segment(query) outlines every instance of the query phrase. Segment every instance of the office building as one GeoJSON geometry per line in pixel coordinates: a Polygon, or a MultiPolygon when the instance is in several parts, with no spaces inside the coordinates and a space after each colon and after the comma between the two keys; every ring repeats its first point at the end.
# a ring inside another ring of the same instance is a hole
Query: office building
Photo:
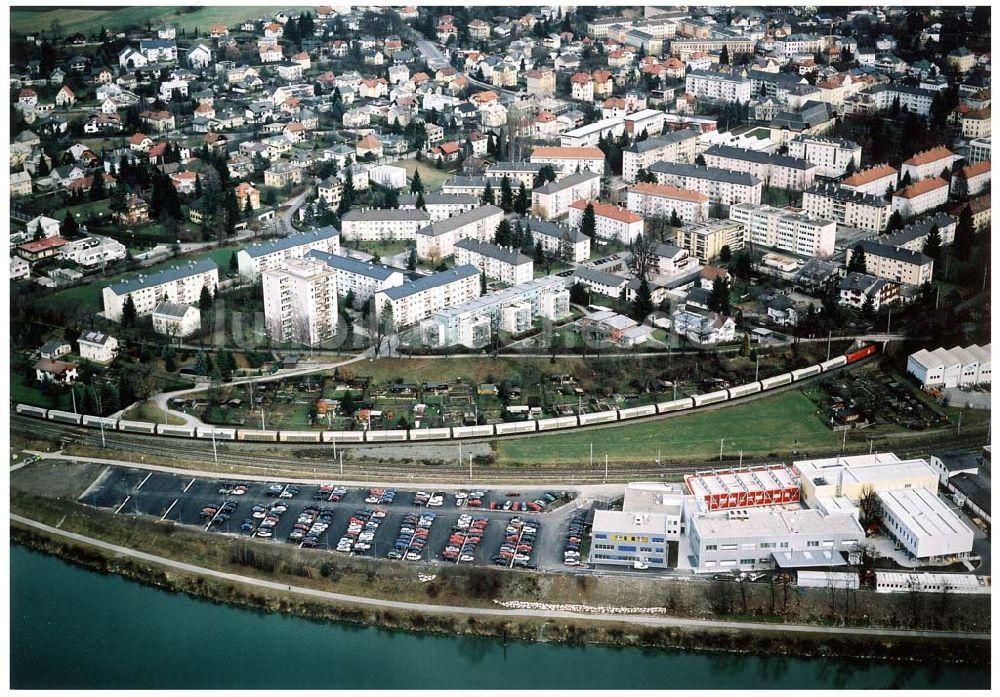
{"type": "Polygon", "coordinates": [[[923,487],[933,492],[937,490],[938,475],[924,459],[912,459],[902,460],[893,453],[874,453],[865,455],[843,456],[793,462],[793,468],[798,474],[804,503],[815,508],[818,500],[843,496],[856,504],[869,490],[874,492],[923,487]]]}

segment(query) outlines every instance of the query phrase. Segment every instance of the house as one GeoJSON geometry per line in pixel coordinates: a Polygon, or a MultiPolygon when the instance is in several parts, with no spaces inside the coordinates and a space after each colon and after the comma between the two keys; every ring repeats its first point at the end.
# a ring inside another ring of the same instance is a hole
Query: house
{"type": "MultiPolygon", "coordinates": [[[[139,116],[143,123],[159,133],[172,130],[176,127],[174,115],[168,111],[142,111],[139,116]]],[[[143,148],[147,150],[150,148],[143,148]]]]}
{"type": "Polygon", "coordinates": [[[250,207],[255,210],[261,207],[260,194],[259,190],[254,187],[250,184],[246,182],[242,182],[234,188],[237,201],[240,211],[246,210],[247,203],[249,200],[250,207]]]}
{"type": "Polygon", "coordinates": [[[686,307],[676,310],[672,316],[672,325],[675,333],[696,344],[711,344],[732,341],[736,339],[736,328],[735,321],[730,317],[698,308],[690,309],[686,307]]]}
{"type": "Polygon", "coordinates": [[[40,357],[46,359],[57,359],[71,352],[71,344],[64,340],[58,339],[54,339],[46,342],[39,350],[40,357]]]}
{"type": "Polygon", "coordinates": [[[162,335],[178,339],[186,337],[200,329],[200,313],[199,309],[191,305],[175,303],[164,300],[157,304],[152,314],[152,320],[154,331],[162,335]]]}
{"type": "Polygon", "coordinates": [[[55,104],[60,107],[67,106],[71,106],[76,102],[75,94],[69,87],[68,85],[63,85],[55,97],[55,104]]]}
{"type": "Polygon", "coordinates": [[[37,382],[54,382],[68,385],[73,384],[78,377],[78,364],[52,360],[43,358],[34,365],[37,382]]]}
{"type": "Polygon", "coordinates": [[[129,194],[126,200],[126,207],[124,211],[115,213],[115,218],[125,225],[137,225],[149,222],[149,206],[143,199],[133,194],[129,194]]]}
{"type": "Polygon", "coordinates": [[[118,342],[115,337],[93,330],[88,330],[78,338],[79,354],[82,359],[88,360],[99,363],[110,363],[118,356],[118,342]]]}
{"type": "Polygon", "coordinates": [[[375,159],[383,157],[383,146],[380,140],[373,134],[369,134],[360,140],[356,147],[356,154],[359,159],[371,154],[375,159]]]}
{"type": "Polygon", "coordinates": [[[12,197],[23,196],[30,196],[33,190],[32,180],[30,174],[25,171],[11,173],[10,188],[10,193],[12,197]]]}
{"type": "Polygon", "coordinates": [[[882,305],[892,303],[899,299],[899,284],[864,273],[850,272],[837,286],[839,293],[838,302],[860,311],[870,302],[872,308],[876,313],[882,305]]]}
{"type": "Polygon", "coordinates": [[[193,48],[189,50],[187,57],[188,64],[192,69],[197,70],[207,68],[212,61],[212,49],[203,43],[199,43],[193,48]]]}
{"type": "Polygon", "coordinates": [[[794,302],[787,295],[780,295],[767,303],[766,315],[769,320],[780,326],[797,326],[799,319],[799,314],[794,302]]]}
{"type": "Polygon", "coordinates": [[[58,236],[60,233],[60,221],[44,216],[37,216],[29,221],[26,226],[27,234],[33,237],[37,237],[40,233],[43,238],[58,236]]]}

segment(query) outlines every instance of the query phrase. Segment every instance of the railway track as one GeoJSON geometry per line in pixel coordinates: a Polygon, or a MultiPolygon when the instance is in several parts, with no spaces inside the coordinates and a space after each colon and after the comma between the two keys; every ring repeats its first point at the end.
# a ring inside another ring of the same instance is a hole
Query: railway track
{"type": "MultiPolygon", "coordinates": [[[[218,443],[215,454],[210,441],[181,439],[110,431],[105,432],[103,441],[99,431],[11,414],[12,431],[47,440],[65,441],[99,450],[104,449],[122,459],[143,463],[145,457],[157,458],[175,466],[199,465],[257,474],[299,472],[357,481],[398,481],[401,477],[419,481],[469,481],[478,483],[543,481],[576,484],[615,482],[642,479],[677,479],[686,474],[709,468],[735,466],[739,461],[732,459],[679,463],[616,464],[605,473],[604,465],[517,465],[495,464],[474,466],[471,481],[468,466],[457,462],[422,462],[418,466],[353,457],[356,447],[370,448],[377,451],[378,446],[369,445],[344,448],[343,466],[334,459],[329,445],[232,442],[218,443]]],[[[929,452],[978,448],[983,444],[987,431],[986,425],[966,428],[961,435],[932,434],[927,438],[914,438],[914,444],[893,445],[892,449],[901,456],[926,457],[929,452]]],[[[788,461],[788,458],[758,458],[744,461],[745,465],[788,461]]],[[[810,457],[838,454],[834,452],[813,452],[810,457]]],[[[884,437],[873,439],[876,443],[884,441],[884,437]]]]}

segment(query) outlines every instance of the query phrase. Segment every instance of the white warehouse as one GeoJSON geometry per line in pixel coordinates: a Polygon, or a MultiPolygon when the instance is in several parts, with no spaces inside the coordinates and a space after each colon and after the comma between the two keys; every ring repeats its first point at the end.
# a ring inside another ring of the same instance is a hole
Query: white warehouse
{"type": "Polygon", "coordinates": [[[956,556],[966,556],[972,549],[974,533],[950,507],[933,492],[923,487],[882,491],[877,493],[881,506],[884,531],[903,546],[912,558],[932,560],[956,556]]]}

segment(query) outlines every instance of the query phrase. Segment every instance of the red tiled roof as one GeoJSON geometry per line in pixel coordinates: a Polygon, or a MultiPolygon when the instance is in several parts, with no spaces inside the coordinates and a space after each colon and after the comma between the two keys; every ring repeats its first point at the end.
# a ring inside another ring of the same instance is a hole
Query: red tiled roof
{"type": "Polygon", "coordinates": [[[890,176],[897,175],[899,171],[887,164],[882,165],[874,166],[853,175],[843,180],[842,184],[845,186],[859,187],[885,177],[890,176]]]}
{"type": "Polygon", "coordinates": [[[575,158],[604,159],[605,155],[601,149],[596,147],[570,147],[548,146],[537,146],[532,151],[531,158],[539,157],[550,158],[566,158],[568,159],[575,158]]]}
{"type": "Polygon", "coordinates": [[[644,221],[640,215],[621,207],[595,200],[580,199],[571,204],[571,207],[576,209],[585,210],[588,204],[593,205],[594,215],[613,219],[627,224],[644,221]]]}
{"type": "Polygon", "coordinates": [[[975,164],[964,167],[961,171],[961,175],[967,179],[987,173],[991,172],[991,164],[989,160],[987,160],[975,164]]]}
{"type": "Polygon", "coordinates": [[[931,163],[954,155],[948,148],[941,146],[929,150],[918,153],[903,163],[905,165],[912,165],[917,166],[931,163]]]}
{"type": "Polygon", "coordinates": [[[924,179],[905,188],[894,195],[902,198],[911,199],[942,187],[948,188],[948,182],[938,176],[933,178],[924,179]]]}
{"type": "Polygon", "coordinates": [[[42,239],[21,244],[18,248],[30,254],[38,253],[47,249],[64,246],[68,242],[62,237],[57,235],[52,237],[42,239]]]}

